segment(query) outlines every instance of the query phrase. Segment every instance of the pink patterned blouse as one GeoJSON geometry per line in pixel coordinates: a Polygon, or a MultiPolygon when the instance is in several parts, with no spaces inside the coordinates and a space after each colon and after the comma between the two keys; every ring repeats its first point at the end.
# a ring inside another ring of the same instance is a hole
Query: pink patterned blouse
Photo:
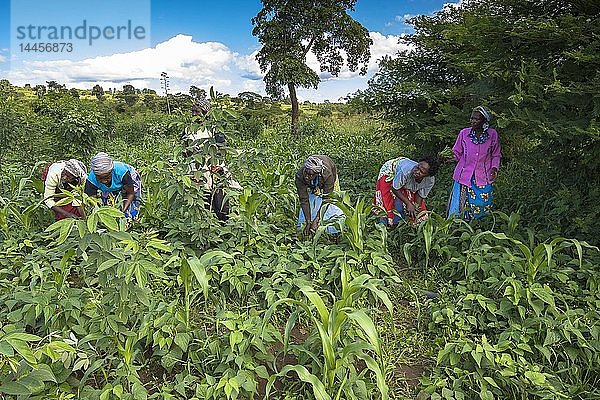
{"type": "Polygon", "coordinates": [[[454,159],[458,162],[453,175],[453,179],[461,184],[471,187],[471,177],[475,174],[475,183],[479,186],[484,186],[489,183],[492,183],[491,172],[492,168],[499,168],[501,157],[501,150],[497,132],[492,128],[488,128],[489,137],[484,143],[478,144],[473,143],[469,135],[472,128],[468,127],[461,130],[453,147],[454,159]]]}

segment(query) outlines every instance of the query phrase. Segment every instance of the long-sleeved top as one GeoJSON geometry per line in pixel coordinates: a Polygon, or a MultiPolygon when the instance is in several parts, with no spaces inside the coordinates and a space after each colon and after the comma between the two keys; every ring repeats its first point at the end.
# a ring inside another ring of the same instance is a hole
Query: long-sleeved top
{"type": "Polygon", "coordinates": [[[333,161],[327,155],[314,155],[323,161],[324,165],[324,169],[322,173],[318,175],[309,185],[303,180],[303,166],[296,172],[295,183],[302,210],[305,216],[310,216],[311,214],[309,199],[309,190],[316,195],[322,195],[331,193],[334,189],[335,183],[337,179],[337,169],[333,161]]]}
{"type": "MultiPolygon", "coordinates": [[[[55,206],[56,202],[54,198],[57,193],[60,193],[60,191],[63,187],[61,180],[61,176],[63,171],[65,167],[65,161],[60,161],[54,163],[49,167],[46,178],[44,182],[44,202],[47,207],[51,208],[55,206]]],[[[73,199],[72,205],[76,207],[82,205],[77,201],[73,199]]]]}
{"type": "Polygon", "coordinates": [[[491,173],[492,168],[498,169],[500,165],[501,155],[501,148],[496,130],[492,128],[488,128],[489,137],[484,143],[478,144],[473,143],[469,135],[472,128],[468,127],[461,130],[453,147],[454,158],[458,163],[453,174],[453,179],[463,185],[471,186],[471,177],[475,174],[475,185],[482,186],[492,182],[491,173]]]}

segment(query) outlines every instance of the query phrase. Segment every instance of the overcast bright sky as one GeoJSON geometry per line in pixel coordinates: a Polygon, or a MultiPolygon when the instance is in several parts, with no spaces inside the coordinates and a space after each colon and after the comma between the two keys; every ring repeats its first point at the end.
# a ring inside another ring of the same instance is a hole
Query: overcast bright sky
{"type": "MultiPolygon", "coordinates": [[[[260,46],[252,33],[251,19],[261,8],[261,2],[256,0],[216,1],[184,1],[112,0],[95,1],[53,0],[0,0],[0,78],[5,78],[18,85],[44,83],[52,79],[69,87],[90,88],[99,83],[106,89],[131,84],[137,88],[149,88],[160,91],[160,73],[166,71],[170,78],[170,92],[188,92],[190,84],[206,89],[213,85],[216,90],[234,95],[246,90],[265,94],[262,75],[254,57],[260,46]],[[86,25],[78,33],[86,39],[72,40],[66,37],[68,30],[62,30],[63,39],[50,37],[52,28],[70,27],[73,31],[85,21],[86,25]],[[38,42],[63,43],[61,52],[55,46],[50,52],[26,51],[24,46],[38,42]],[[90,42],[91,37],[102,33],[106,35],[90,42]],[[116,31],[123,37],[115,38],[116,31]]],[[[363,77],[346,69],[337,77],[321,74],[322,81],[317,90],[300,90],[298,94],[301,100],[322,101],[326,99],[334,101],[347,94],[366,87],[368,78],[377,70],[377,61],[385,55],[393,55],[403,47],[398,42],[400,35],[412,33],[404,22],[407,17],[422,14],[430,14],[442,8],[446,0],[358,0],[355,11],[350,14],[369,30],[373,42],[368,74],[363,77]]],[[[319,73],[318,63],[313,55],[309,54],[308,64],[319,73]]]]}

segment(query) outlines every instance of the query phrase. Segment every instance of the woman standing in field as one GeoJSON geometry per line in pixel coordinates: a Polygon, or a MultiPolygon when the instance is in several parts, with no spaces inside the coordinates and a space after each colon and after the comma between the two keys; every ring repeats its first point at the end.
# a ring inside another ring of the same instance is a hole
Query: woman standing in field
{"type": "MultiPolygon", "coordinates": [[[[335,190],[339,190],[339,183],[337,173],[337,169],[333,161],[327,155],[313,155],[308,157],[296,173],[295,182],[301,207],[298,220],[298,229],[300,229],[302,224],[306,222],[303,232],[307,236],[311,230],[316,231],[320,221],[320,211],[322,204],[323,196],[331,194],[335,190]]],[[[332,204],[327,204],[323,218],[326,221],[339,216],[343,216],[343,211],[338,207],[332,204]]],[[[326,229],[330,233],[339,233],[336,228],[331,226],[326,229]]]]}
{"type": "Polygon", "coordinates": [[[412,222],[419,222],[428,217],[424,214],[418,215],[426,209],[424,200],[428,195],[435,182],[435,175],[439,167],[439,163],[435,157],[426,156],[421,158],[418,162],[402,157],[390,160],[384,163],[380,170],[376,186],[374,204],[385,211],[387,215],[381,220],[389,226],[396,226],[401,219],[407,218],[412,222]]]}
{"type": "Polygon", "coordinates": [[[103,205],[109,205],[113,206],[117,204],[119,193],[123,199],[123,203],[120,208],[129,221],[139,218],[139,211],[141,195],[141,180],[135,169],[130,165],[117,161],[113,161],[109,155],[103,152],[100,152],[91,159],[91,171],[87,178],[85,186],[85,193],[90,196],[97,196],[100,190],[103,205]]]}
{"type": "Polygon", "coordinates": [[[70,190],[75,186],[80,184],[84,181],[87,174],[86,167],[81,161],[75,159],[71,159],[67,161],[60,161],[47,165],[42,173],[42,179],[44,182],[44,204],[54,212],[56,221],[68,218],[82,218],[83,216],[81,205],[76,199],[70,203],[59,206],[57,203],[61,198],[60,194],[63,189],[70,190]]]}
{"type": "MultiPolygon", "coordinates": [[[[236,190],[241,190],[242,188],[225,165],[224,158],[226,138],[221,132],[214,135],[205,127],[190,134],[186,127],[183,132],[181,138],[184,145],[183,156],[191,158],[188,172],[193,176],[192,181],[199,184],[203,183],[207,192],[206,203],[207,208],[214,212],[220,221],[228,221],[230,211],[230,203],[225,191],[226,187],[236,190]],[[217,150],[216,154],[206,154],[207,144],[216,146],[217,150]],[[202,158],[204,162],[199,162],[196,158],[202,158]]],[[[199,98],[192,107],[192,116],[196,124],[202,125],[206,120],[211,109],[211,102],[204,98],[199,98]]]]}
{"type": "Polygon", "coordinates": [[[492,200],[493,184],[497,177],[501,156],[501,148],[496,130],[490,127],[491,117],[489,110],[481,105],[473,109],[470,118],[470,126],[461,130],[452,149],[454,158],[458,162],[453,175],[454,182],[448,204],[448,216],[457,215],[468,220],[481,218],[489,214],[492,209],[492,200]]]}

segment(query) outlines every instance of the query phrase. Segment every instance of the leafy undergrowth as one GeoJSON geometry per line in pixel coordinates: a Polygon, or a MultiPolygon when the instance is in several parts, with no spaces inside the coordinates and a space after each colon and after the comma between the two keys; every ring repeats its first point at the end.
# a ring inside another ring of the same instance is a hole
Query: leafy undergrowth
{"type": "MultiPolygon", "coordinates": [[[[100,207],[77,190],[67,196],[79,198],[86,204],[86,220],[53,223],[40,201],[39,171],[8,170],[0,179],[0,392],[6,399],[262,399],[412,399],[597,398],[600,345],[598,273],[600,262],[598,249],[576,240],[547,236],[520,226],[518,214],[495,213],[494,218],[475,225],[433,214],[417,228],[407,225],[390,232],[376,223],[370,205],[370,182],[384,157],[398,151],[398,146],[376,140],[378,126],[358,124],[335,136],[330,127],[294,142],[268,131],[243,149],[227,154],[228,163],[245,189],[227,192],[233,208],[231,219],[222,224],[206,208],[203,178],[188,173],[189,159],[182,158],[180,149],[167,139],[151,138],[121,155],[142,174],[145,196],[142,220],[129,229],[118,209],[100,207]],[[330,238],[322,226],[312,239],[297,236],[295,210],[299,209],[292,178],[301,159],[326,141],[337,155],[352,154],[339,166],[349,192],[338,192],[331,201],[344,210],[346,220],[334,222],[343,234],[330,238]],[[364,131],[365,139],[356,138],[358,129],[364,131]]],[[[210,142],[203,154],[219,162],[223,152],[210,142]]]]}

